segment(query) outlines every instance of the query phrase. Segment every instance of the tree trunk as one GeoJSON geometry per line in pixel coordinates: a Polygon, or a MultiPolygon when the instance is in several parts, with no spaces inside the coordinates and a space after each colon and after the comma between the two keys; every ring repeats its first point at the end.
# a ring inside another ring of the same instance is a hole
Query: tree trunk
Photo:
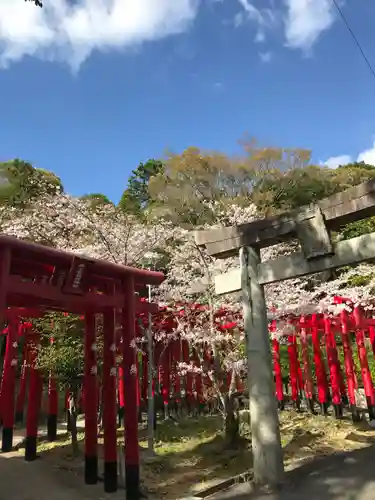
{"type": "Polygon", "coordinates": [[[239,416],[238,412],[235,408],[234,401],[230,396],[226,396],[225,400],[224,423],[224,429],[225,437],[227,444],[231,447],[236,445],[238,441],[239,437],[239,416]]]}
{"type": "Polygon", "coordinates": [[[69,401],[68,411],[70,428],[71,438],[72,452],[73,456],[77,456],[79,454],[79,450],[77,434],[77,412],[76,395],[77,397],[76,390],[70,394],[69,401]]]}

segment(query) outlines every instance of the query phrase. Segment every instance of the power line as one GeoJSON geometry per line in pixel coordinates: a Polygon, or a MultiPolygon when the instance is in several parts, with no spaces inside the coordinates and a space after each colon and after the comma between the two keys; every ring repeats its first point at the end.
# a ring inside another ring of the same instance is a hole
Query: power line
{"type": "Polygon", "coordinates": [[[344,14],[337,1],[338,0],[332,0],[345,25],[348,30],[360,53],[365,62],[373,76],[375,77],[375,70],[367,56],[358,39],[350,25],[344,14]]]}

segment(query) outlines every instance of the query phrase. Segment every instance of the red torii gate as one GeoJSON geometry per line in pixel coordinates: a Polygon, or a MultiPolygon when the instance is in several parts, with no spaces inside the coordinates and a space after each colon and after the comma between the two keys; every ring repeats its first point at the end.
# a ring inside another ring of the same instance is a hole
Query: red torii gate
{"type": "MultiPolygon", "coordinates": [[[[23,241],[13,237],[0,235],[0,314],[3,321],[8,307],[29,307],[44,310],[66,311],[85,316],[85,366],[84,381],[85,405],[85,484],[96,484],[98,479],[96,347],[95,313],[103,314],[104,326],[103,379],[105,397],[103,418],[104,428],[104,479],[106,492],[117,491],[116,381],[116,355],[115,312],[121,310],[123,369],[125,392],[125,478],[127,499],[138,500],[140,495],[137,399],[137,380],[133,369],[136,364],[135,336],[136,290],[147,284],[157,286],[164,280],[163,273],[142,270],[82,256],[23,241]]],[[[12,441],[13,429],[3,426],[3,439],[12,441]]],[[[12,327],[9,333],[12,344],[16,341],[17,331],[12,327]]],[[[28,446],[36,446],[36,440],[28,446]]],[[[8,384],[4,381],[6,394],[8,384]]]]}
{"type": "MultiPolygon", "coordinates": [[[[26,396],[26,382],[30,367],[31,369],[31,381],[35,375],[33,371],[32,363],[35,356],[30,352],[30,343],[33,351],[32,346],[39,343],[39,338],[32,329],[31,323],[23,321],[25,319],[42,317],[45,312],[34,308],[7,308],[4,314],[9,325],[2,331],[0,331],[0,337],[9,335],[9,330],[13,327],[17,328],[19,338],[24,337],[24,344],[22,352],[22,363],[20,384],[18,394],[16,400],[16,410],[14,415],[12,408],[8,407],[11,423],[8,427],[13,427],[13,423],[19,423],[23,421],[24,415],[24,408],[26,396]]],[[[54,441],[57,437],[58,400],[55,376],[51,372],[48,382],[48,405],[47,428],[47,434],[49,441],[54,441]]],[[[142,299],[136,301],[136,313],[157,313],[159,308],[157,303],[148,303],[142,299]]],[[[121,366],[119,366],[119,386],[121,406],[124,409],[124,388],[123,371],[121,366]]],[[[36,449],[30,449],[26,445],[26,456],[28,460],[35,460],[36,456],[36,449]]],[[[2,442],[2,451],[9,451],[12,447],[12,443],[5,438],[2,442]]],[[[0,389],[0,425],[2,425],[1,400],[1,386],[0,389]]],[[[27,444],[30,440],[30,436],[27,432],[26,439],[27,444]]],[[[120,330],[118,342],[120,340],[122,332],[120,330]]],[[[35,408],[36,413],[41,409],[35,408]]],[[[37,427],[33,426],[36,432],[37,427]]]]}
{"type": "MultiPolygon", "coordinates": [[[[43,313],[34,308],[7,308],[4,312],[3,319],[7,319],[8,326],[0,332],[0,336],[4,336],[9,335],[11,329],[15,328],[17,333],[10,335],[17,338],[17,342],[20,337],[24,337],[29,327],[23,322],[21,322],[21,318],[40,317],[43,313]]],[[[29,356],[28,349],[30,339],[35,341],[35,333],[30,333],[25,340],[22,355],[22,363],[23,361],[21,380],[19,391],[17,398],[15,416],[13,411],[14,399],[7,410],[10,415],[11,422],[22,422],[23,418],[23,409],[26,393],[26,367],[29,356]]],[[[6,350],[4,361],[3,373],[1,381],[0,394],[0,416],[2,420],[2,404],[1,395],[3,383],[7,376],[5,368],[9,362],[6,355],[14,354],[14,351],[9,344],[6,350]]],[[[2,439],[2,451],[6,451],[12,447],[12,443],[9,439],[11,435],[5,436],[5,439],[2,439]]],[[[56,421],[56,426],[55,435],[57,430],[57,418],[56,421]]]]}

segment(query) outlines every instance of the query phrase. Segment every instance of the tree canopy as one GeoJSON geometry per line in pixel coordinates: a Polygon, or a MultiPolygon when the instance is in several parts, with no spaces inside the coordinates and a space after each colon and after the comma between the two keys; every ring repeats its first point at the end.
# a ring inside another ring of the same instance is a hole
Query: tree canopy
{"type": "Polygon", "coordinates": [[[150,179],[160,173],[164,170],[164,164],[160,161],[151,159],[144,163],[140,163],[138,167],[133,171],[128,180],[128,187],[124,192],[119,203],[120,208],[126,212],[130,213],[139,214],[147,208],[152,200],[149,191],[149,187],[150,179]]]}
{"type": "Polygon", "coordinates": [[[106,195],[99,193],[89,193],[91,194],[84,195],[80,197],[80,199],[85,201],[89,201],[93,207],[94,208],[104,205],[113,205],[113,203],[106,195]]]}
{"type": "MultiPolygon", "coordinates": [[[[253,141],[245,143],[243,155],[232,156],[217,152],[207,152],[193,146],[178,154],[169,154],[164,161],[149,160],[133,171],[119,205],[115,206],[103,193],[91,193],[78,198],[64,193],[60,179],[50,172],[35,168],[29,163],[18,159],[0,164],[0,201],[1,229],[4,233],[92,257],[128,265],[164,270],[166,278],[158,290],[153,291],[154,299],[171,307],[166,312],[178,312],[176,323],[171,323],[171,334],[183,335],[199,354],[206,343],[218,351],[213,356],[218,361],[213,378],[218,380],[242,360],[243,336],[232,337],[224,353],[222,330],[214,321],[216,311],[222,312],[225,303],[225,323],[231,325],[231,318],[240,318],[238,297],[215,297],[213,284],[215,275],[238,267],[238,259],[219,260],[210,258],[205,251],[195,245],[190,230],[211,225],[235,225],[311,203],[366,180],[375,178],[375,166],[355,162],[335,169],[311,164],[309,150],[284,148],[265,148],[253,141]],[[197,303],[204,307],[198,315],[197,303]],[[183,316],[186,301],[190,301],[183,316]]],[[[353,269],[343,269],[323,280],[303,278],[265,286],[268,304],[281,316],[297,311],[300,315],[307,305],[316,304],[320,299],[345,288],[345,296],[358,294],[359,287],[363,285],[363,296],[367,296],[375,286],[375,274],[371,263],[353,269]]],[[[63,314],[55,313],[36,321],[35,325],[43,334],[37,366],[46,373],[53,372],[60,383],[75,392],[81,381],[83,369],[82,319],[75,317],[66,318],[63,314]]],[[[375,218],[345,226],[341,232],[340,238],[348,238],[375,230],[375,218]]],[[[263,250],[262,259],[267,260],[296,250],[291,244],[283,243],[263,250]]],[[[101,335],[100,324],[98,328],[99,348],[101,335]]],[[[229,395],[226,387],[221,396],[229,395]]]]}
{"type": "Polygon", "coordinates": [[[34,168],[31,163],[18,159],[0,163],[0,205],[19,206],[23,206],[44,194],[53,194],[57,191],[62,192],[63,188],[60,178],[53,173],[47,170],[34,168]]]}

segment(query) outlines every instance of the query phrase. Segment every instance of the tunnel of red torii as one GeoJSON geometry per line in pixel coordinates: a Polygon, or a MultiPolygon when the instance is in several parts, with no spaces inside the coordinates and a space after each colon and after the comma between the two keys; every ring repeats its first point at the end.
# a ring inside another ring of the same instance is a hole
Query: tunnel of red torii
{"type": "MultiPolygon", "coordinates": [[[[154,349],[153,363],[157,370],[157,377],[152,381],[154,394],[155,390],[160,394],[165,412],[169,411],[168,403],[173,402],[173,410],[177,411],[181,410],[180,402],[184,401],[186,409],[190,412],[195,410],[199,412],[202,408],[202,404],[207,403],[209,410],[213,410],[216,402],[211,398],[207,399],[204,388],[212,387],[212,381],[207,374],[199,370],[201,362],[195,348],[184,339],[175,335],[176,324],[176,315],[182,315],[181,305],[177,304],[178,310],[165,307],[159,307],[155,304],[150,304],[142,299],[136,305],[137,318],[136,325],[138,340],[143,337],[148,327],[149,312],[151,311],[152,327],[156,329],[154,336],[154,349]],[[179,366],[180,362],[199,369],[195,371],[187,370],[185,374],[181,373],[179,366]],[[157,326],[161,327],[168,338],[155,340],[158,336],[157,331],[157,326]]],[[[38,317],[43,314],[40,310],[28,308],[8,308],[6,312],[9,324],[3,331],[0,337],[0,344],[5,335],[9,334],[10,328],[17,328],[19,337],[26,336],[22,353],[22,365],[16,402],[15,421],[20,423],[23,419],[23,410],[25,405],[27,380],[35,375],[32,366],[35,355],[35,343],[39,340],[28,321],[32,317],[38,317]]],[[[148,356],[146,347],[141,341],[140,346],[142,353],[141,360],[137,355],[137,406],[145,409],[148,397],[148,374],[147,370],[148,356]]],[[[56,440],[57,425],[58,401],[54,376],[50,374],[48,384],[47,435],[50,441],[56,440]]],[[[119,409],[124,407],[125,392],[122,367],[120,363],[118,367],[118,397],[119,409]]],[[[227,330],[237,325],[226,320],[226,310],[215,311],[215,317],[223,318],[222,329],[227,330]]],[[[206,343],[203,356],[206,367],[213,363],[213,357],[211,347],[206,343]]],[[[198,313],[207,307],[198,304],[185,304],[192,312],[198,313]]],[[[243,391],[244,385],[240,377],[236,376],[236,391],[243,391]]],[[[35,449],[30,450],[27,446],[26,459],[31,460],[35,458],[35,449]]],[[[78,407],[84,411],[84,394],[82,391],[78,401],[78,407]]],[[[229,387],[232,382],[232,374],[228,371],[227,378],[224,382],[229,387]]],[[[117,350],[121,349],[121,329],[117,336],[117,350]]],[[[98,403],[102,392],[102,387],[98,376],[98,403]]],[[[68,407],[69,388],[65,398],[65,411],[68,407]]],[[[27,436],[35,436],[35,430],[27,432],[27,436]]],[[[11,445],[4,441],[5,451],[11,445]]],[[[35,429],[35,424],[31,424],[31,429],[35,429]]],[[[29,384],[29,389],[33,388],[33,384],[29,384]]],[[[1,398],[0,400],[0,417],[1,415],[1,398]]],[[[36,401],[34,397],[27,398],[36,401]]]]}
{"type": "Polygon", "coordinates": [[[328,313],[316,313],[298,316],[291,314],[279,319],[280,323],[274,319],[269,325],[272,341],[273,364],[275,377],[276,395],[280,409],[284,409],[284,382],[280,360],[280,343],[285,339],[288,345],[289,379],[291,387],[291,398],[298,409],[303,392],[312,412],[315,400],[320,404],[322,413],[326,415],[330,400],[332,402],[336,418],[341,418],[343,414],[343,405],[349,405],[353,421],[357,421],[361,418],[356,403],[356,397],[355,393],[359,386],[354,365],[351,337],[353,333],[357,345],[361,376],[370,420],[375,420],[375,391],[368,360],[368,354],[365,343],[365,339],[370,340],[372,355],[375,355],[375,319],[362,306],[354,304],[351,300],[344,297],[334,296],[333,304],[345,306],[341,308],[340,313],[336,315],[328,313]],[[337,338],[341,340],[344,368],[340,362],[338,352],[337,338]],[[327,363],[327,375],[322,348],[325,347],[327,363]],[[312,362],[308,350],[310,338],[312,347],[312,362]],[[315,367],[315,383],[312,376],[312,363],[315,367]],[[298,352],[297,339],[300,347],[300,357],[298,352]]]}
{"type": "MultiPolygon", "coordinates": [[[[136,334],[135,317],[137,310],[136,291],[146,285],[158,286],[164,279],[163,273],[142,270],[85,257],[24,241],[8,236],[0,235],[0,311],[2,315],[2,323],[9,319],[6,350],[1,388],[1,403],[3,424],[2,437],[2,448],[5,452],[12,447],[15,410],[14,405],[19,337],[21,309],[26,308],[29,317],[48,311],[70,312],[84,317],[85,368],[83,381],[85,406],[85,484],[96,484],[98,479],[97,424],[97,408],[98,404],[95,318],[97,314],[103,315],[103,374],[104,480],[104,487],[107,492],[117,491],[117,474],[116,327],[115,314],[119,312],[122,329],[122,365],[125,399],[125,484],[128,499],[140,498],[137,392],[137,380],[130,368],[136,364],[136,351],[133,347],[136,334]]],[[[31,369],[29,388],[29,402],[26,419],[27,427],[25,458],[29,460],[36,457],[38,415],[42,390],[42,379],[37,369],[31,369]]],[[[38,343],[38,337],[30,331],[27,335],[28,342],[38,343]]],[[[143,303],[139,309],[147,307],[143,303]]]]}
{"type": "MultiPolygon", "coordinates": [[[[37,418],[40,405],[41,382],[37,370],[32,370],[33,346],[39,341],[30,324],[20,322],[20,318],[41,316],[46,310],[69,311],[74,314],[84,315],[85,326],[86,364],[84,390],[86,420],[89,431],[86,436],[86,482],[90,484],[97,481],[96,432],[96,411],[99,395],[97,380],[95,374],[95,352],[89,347],[96,343],[93,320],[95,312],[104,313],[106,346],[104,350],[105,367],[114,368],[113,345],[117,340],[117,347],[124,351],[124,363],[119,366],[119,392],[120,406],[125,406],[125,428],[129,428],[129,412],[131,428],[135,430],[140,399],[147,400],[147,352],[142,353],[141,369],[132,377],[124,367],[139,364],[139,358],[134,359],[134,349],[128,349],[129,342],[120,343],[119,335],[112,337],[116,324],[114,311],[121,311],[120,322],[131,335],[126,338],[131,341],[137,336],[138,321],[134,323],[135,313],[144,320],[144,328],[148,326],[148,310],[152,311],[153,323],[161,312],[156,305],[137,300],[133,295],[138,285],[156,284],[162,280],[162,274],[144,272],[110,264],[110,270],[102,270],[103,262],[86,260],[80,257],[32,245],[33,252],[25,259],[19,240],[6,238],[6,244],[1,245],[4,237],[0,237],[0,248],[2,252],[11,242],[15,244],[5,281],[8,285],[5,314],[9,326],[3,331],[13,339],[24,334],[29,341],[25,343],[24,356],[30,366],[29,399],[36,402],[28,409],[25,459],[34,459],[36,452],[37,418]],[[131,303],[132,325],[129,329],[129,312],[121,308],[131,279],[133,294],[131,303]],[[37,250],[48,251],[48,257],[38,254],[37,250]],[[130,411],[126,401],[131,401],[133,405],[130,411]],[[121,278],[115,278],[118,266],[121,278]],[[73,288],[76,275],[81,275],[73,288]],[[90,397],[95,388],[96,398],[90,397]],[[110,345],[109,338],[116,340],[110,345]]],[[[344,309],[337,316],[319,313],[302,316],[289,316],[283,319],[290,325],[284,334],[288,341],[289,381],[292,391],[292,400],[298,405],[302,392],[310,403],[319,402],[325,414],[331,401],[337,418],[342,416],[342,403],[349,402],[354,420],[358,418],[355,395],[358,384],[354,368],[352,345],[348,334],[354,332],[358,350],[361,372],[370,418],[375,416],[375,395],[364,339],[368,337],[375,355],[375,319],[343,297],[335,297],[334,303],[349,303],[349,311],[344,309]],[[340,366],[336,341],[338,334],[342,342],[345,367],[340,366]],[[311,375],[311,363],[308,352],[308,343],[311,339],[313,350],[312,361],[315,365],[315,383],[311,375]],[[327,351],[327,370],[324,363],[322,347],[327,351]],[[297,347],[297,338],[300,349],[300,356],[297,347]]],[[[158,381],[164,404],[168,404],[171,393],[179,397],[183,385],[186,401],[190,398],[204,402],[203,388],[211,385],[210,379],[203,371],[179,376],[177,365],[180,361],[200,367],[197,351],[184,340],[173,336],[166,347],[162,343],[155,345],[154,363],[158,368],[158,381]]],[[[285,399],[279,352],[279,339],[273,336],[272,340],[277,401],[282,409],[285,399]]],[[[114,491],[115,440],[107,438],[105,485],[106,491],[114,491]]],[[[55,381],[49,377],[48,432],[52,440],[56,432],[57,399],[55,381]]],[[[0,405],[6,410],[3,429],[3,449],[10,446],[15,409],[7,405],[0,405]]],[[[127,458],[127,476],[131,486],[139,476],[138,447],[127,458]]],[[[16,418],[20,418],[25,400],[25,384],[22,371],[16,404],[16,418]]],[[[14,377],[14,342],[8,342],[4,366],[14,377]]],[[[15,382],[4,370],[2,385],[4,395],[14,394],[15,382]],[[13,385],[13,392],[6,390],[13,385]]],[[[172,310],[162,320],[164,329],[172,332],[174,328],[174,316],[182,311],[172,310]]],[[[113,397],[109,391],[111,414],[105,412],[104,425],[116,418],[112,402],[117,398],[115,389],[113,397]]],[[[225,321],[225,309],[214,314],[224,316],[223,329],[236,327],[235,323],[225,321]]],[[[212,363],[212,352],[208,344],[204,353],[205,362],[212,363]]],[[[102,381],[106,396],[110,378],[108,369],[102,381]]],[[[189,304],[190,309],[199,311],[204,305],[189,304]]],[[[244,390],[243,382],[237,380],[237,391],[244,390]]],[[[135,446],[136,441],[132,435],[125,441],[135,446]]],[[[273,321],[270,325],[271,336],[277,326],[273,321]]],[[[231,373],[228,373],[227,386],[231,380],[231,373]]]]}
{"type": "MultiPolygon", "coordinates": [[[[283,335],[288,339],[289,377],[292,393],[292,400],[298,408],[303,392],[312,410],[315,401],[320,403],[322,410],[325,414],[331,401],[337,418],[342,416],[342,403],[349,403],[354,419],[359,417],[358,409],[355,405],[355,389],[359,387],[356,374],[353,368],[352,346],[346,333],[354,332],[358,350],[361,371],[370,417],[373,418],[374,406],[374,393],[371,374],[368,368],[367,352],[363,342],[367,336],[375,353],[375,321],[359,308],[350,303],[349,311],[343,310],[336,317],[331,314],[314,314],[297,317],[291,316],[284,318],[289,324],[283,335]],[[344,351],[344,371],[340,365],[335,336],[340,338],[344,351]],[[307,351],[307,345],[310,340],[313,348],[312,362],[315,366],[316,385],[311,376],[311,361],[307,351]],[[326,351],[327,367],[323,364],[322,347],[326,351]],[[300,349],[298,354],[297,339],[300,349]],[[304,334],[308,334],[308,341],[304,334]]],[[[159,392],[166,409],[172,401],[172,411],[178,411],[181,402],[188,411],[203,409],[198,405],[205,402],[209,410],[215,408],[215,400],[206,389],[213,386],[210,378],[205,372],[213,360],[210,345],[204,345],[203,362],[206,368],[200,371],[201,362],[194,346],[189,346],[186,340],[175,337],[176,317],[184,313],[180,306],[174,309],[166,308],[157,308],[156,304],[151,304],[154,309],[152,316],[152,325],[157,338],[158,323],[164,332],[172,333],[166,344],[162,341],[155,341],[154,365],[158,368],[158,377],[153,382],[154,387],[158,384],[159,392]],[[194,366],[199,369],[193,372],[187,371],[183,376],[178,368],[180,361],[194,366]]],[[[137,356],[137,407],[147,402],[148,377],[146,368],[148,361],[147,352],[143,352],[141,359],[137,356]]],[[[284,405],[283,383],[286,379],[282,376],[279,358],[279,342],[277,338],[272,339],[276,388],[276,396],[281,409],[284,405]]],[[[54,424],[56,420],[54,406],[53,384],[50,378],[49,385],[50,390],[48,423],[54,424]]],[[[214,314],[223,319],[221,327],[226,330],[236,327],[236,323],[226,319],[227,310],[220,309],[214,314]]],[[[138,318],[135,326],[138,330],[140,318],[143,323],[143,334],[148,325],[148,315],[138,303],[138,318]]],[[[119,406],[124,407],[124,390],[121,364],[119,370],[119,406]]],[[[16,416],[21,413],[24,382],[21,376],[21,385],[17,400],[16,416]]],[[[190,313],[197,314],[207,306],[197,304],[185,304],[190,313]]],[[[240,377],[236,376],[236,389],[239,393],[244,390],[244,385],[240,377]]],[[[231,384],[232,374],[229,370],[225,383],[228,388],[231,384]]],[[[348,303],[348,299],[336,297],[335,302],[348,303]]],[[[53,437],[54,425],[47,427],[53,437]]],[[[270,324],[271,335],[275,327],[274,322],[270,324]]],[[[137,336],[142,338],[142,331],[137,331],[137,336]]],[[[98,394],[102,393],[98,385],[98,394]]]]}

